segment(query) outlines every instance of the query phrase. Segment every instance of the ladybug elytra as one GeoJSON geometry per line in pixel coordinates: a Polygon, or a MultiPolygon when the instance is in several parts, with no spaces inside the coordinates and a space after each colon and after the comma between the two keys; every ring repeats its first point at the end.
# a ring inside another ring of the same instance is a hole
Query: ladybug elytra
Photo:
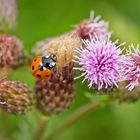
{"type": "Polygon", "coordinates": [[[56,64],[56,57],[55,55],[52,55],[48,56],[37,56],[33,61],[31,65],[31,69],[32,73],[33,76],[39,79],[46,78],[50,77],[53,73],[53,69],[55,68],[56,64]]]}

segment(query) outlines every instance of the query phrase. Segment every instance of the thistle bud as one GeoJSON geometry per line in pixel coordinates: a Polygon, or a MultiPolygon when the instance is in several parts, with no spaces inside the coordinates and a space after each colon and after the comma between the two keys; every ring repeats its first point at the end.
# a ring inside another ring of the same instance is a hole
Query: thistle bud
{"type": "Polygon", "coordinates": [[[32,101],[31,91],[26,84],[24,84],[19,81],[11,81],[7,80],[3,79],[5,80],[0,80],[0,108],[4,110],[5,112],[17,115],[24,114],[31,109],[32,101]]]}
{"type": "Polygon", "coordinates": [[[131,103],[135,102],[140,99],[140,88],[138,87],[137,87],[132,90],[131,91],[126,88],[126,85],[129,84],[125,82],[121,82],[120,84],[119,82],[119,88],[115,90],[113,94],[111,94],[111,99],[114,100],[118,100],[120,102],[124,102],[131,103]]]}
{"type": "Polygon", "coordinates": [[[62,68],[62,73],[54,73],[52,77],[51,76],[49,80],[44,79],[40,80],[37,80],[35,88],[36,95],[37,107],[42,113],[50,115],[56,114],[62,112],[70,106],[74,98],[75,94],[75,90],[74,85],[75,87],[74,77],[73,64],[70,64],[62,68]]]}
{"type": "Polygon", "coordinates": [[[13,29],[15,27],[18,13],[17,10],[17,4],[16,0],[0,0],[0,31],[7,31],[9,29],[13,29]]]}
{"type": "Polygon", "coordinates": [[[12,68],[17,66],[21,64],[23,61],[24,53],[23,46],[19,39],[13,36],[7,35],[0,35],[0,67],[8,67],[12,68]]]}

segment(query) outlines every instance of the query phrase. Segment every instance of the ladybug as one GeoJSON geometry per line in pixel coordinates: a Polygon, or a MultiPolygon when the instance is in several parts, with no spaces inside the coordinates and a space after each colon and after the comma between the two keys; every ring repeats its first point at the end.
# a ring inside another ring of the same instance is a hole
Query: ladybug
{"type": "Polygon", "coordinates": [[[33,76],[39,79],[48,78],[53,74],[53,71],[56,66],[56,57],[55,55],[52,55],[48,56],[37,56],[33,61],[31,65],[31,69],[32,73],[33,76]]]}

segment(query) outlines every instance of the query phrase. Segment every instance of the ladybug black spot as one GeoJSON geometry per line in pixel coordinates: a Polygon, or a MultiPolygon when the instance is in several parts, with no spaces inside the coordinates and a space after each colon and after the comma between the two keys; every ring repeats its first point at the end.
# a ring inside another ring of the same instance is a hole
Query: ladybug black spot
{"type": "Polygon", "coordinates": [[[34,63],[36,60],[35,58],[34,63]]]}
{"type": "Polygon", "coordinates": [[[37,77],[41,77],[38,73],[37,76],[37,77]]]}
{"type": "Polygon", "coordinates": [[[32,70],[34,70],[34,66],[32,66],[32,70]]]}

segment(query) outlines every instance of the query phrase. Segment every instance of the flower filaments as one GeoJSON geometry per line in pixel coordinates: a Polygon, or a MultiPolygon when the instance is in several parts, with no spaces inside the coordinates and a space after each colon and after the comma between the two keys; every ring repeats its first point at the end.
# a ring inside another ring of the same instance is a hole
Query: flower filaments
{"type": "Polygon", "coordinates": [[[100,90],[105,88],[106,89],[109,87],[113,87],[114,84],[117,88],[117,84],[120,79],[120,75],[119,66],[122,61],[123,56],[121,55],[122,51],[119,47],[120,46],[124,44],[121,44],[117,46],[118,41],[114,42],[110,41],[110,37],[100,40],[96,35],[96,39],[92,38],[89,40],[83,40],[84,43],[86,47],[84,48],[76,49],[76,51],[79,55],[74,57],[77,58],[73,61],[79,64],[79,67],[74,69],[77,69],[83,72],[81,76],[77,77],[78,78],[82,76],[84,77],[84,80],[82,81],[83,83],[86,79],[89,83],[89,88],[94,87],[100,90]]]}
{"type": "Polygon", "coordinates": [[[127,56],[125,57],[124,62],[122,66],[122,70],[123,76],[127,83],[128,83],[126,87],[126,89],[127,87],[129,91],[130,89],[130,91],[134,89],[134,87],[136,87],[140,85],[140,55],[139,44],[135,49],[134,45],[131,45],[127,51],[127,56]]]}

